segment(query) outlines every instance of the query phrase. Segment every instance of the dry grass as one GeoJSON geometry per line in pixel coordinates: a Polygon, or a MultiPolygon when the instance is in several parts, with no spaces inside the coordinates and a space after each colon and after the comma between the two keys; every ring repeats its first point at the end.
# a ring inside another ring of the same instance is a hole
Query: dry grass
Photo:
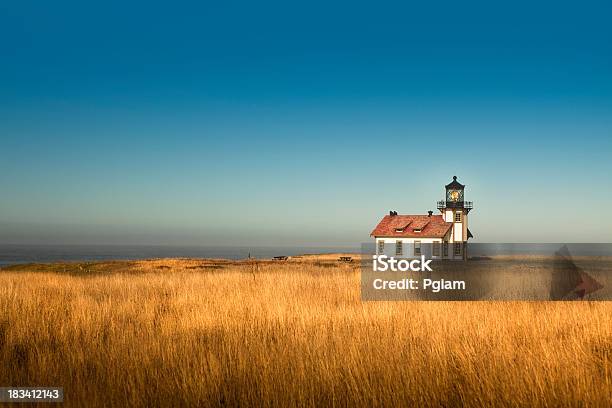
{"type": "Polygon", "coordinates": [[[289,262],[265,262],[249,263],[197,260],[175,260],[20,267],[0,272],[0,385],[27,386],[64,386],[66,406],[150,406],[267,405],[272,406],[321,405],[484,406],[609,406],[612,390],[612,304],[608,302],[360,302],[358,268],[355,264],[321,265],[334,260],[310,257],[289,262]]]}

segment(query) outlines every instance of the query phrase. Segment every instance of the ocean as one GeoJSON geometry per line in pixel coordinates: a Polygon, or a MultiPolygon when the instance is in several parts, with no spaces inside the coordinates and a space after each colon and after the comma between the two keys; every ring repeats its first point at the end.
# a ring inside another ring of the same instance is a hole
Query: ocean
{"type": "MultiPolygon", "coordinates": [[[[0,266],[13,264],[82,261],[125,260],[132,260],[156,258],[220,258],[236,260],[250,258],[271,258],[275,256],[291,256],[317,253],[361,253],[372,253],[374,246],[372,241],[359,246],[332,246],[310,247],[300,246],[282,247],[180,246],[148,245],[22,245],[0,244],[0,266]]],[[[596,243],[574,243],[570,244],[556,243],[469,243],[469,256],[514,255],[524,254],[539,255],[552,255],[566,244],[571,255],[584,256],[612,256],[612,244],[596,243]]]]}
{"type": "Polygon", "coordinates": [[[360,247],[274,247],[188,246],[140,245],[24,245],[0,244],[0,266],[14,264],[83,261],[122,260],[132,260],[156,258],[220,258],[236,260],[250,257],[257,258],[271,258],[275,256],[292,256],[310,253],[334,253],[343,252],[356,253],[360,252],[360,247]]]}

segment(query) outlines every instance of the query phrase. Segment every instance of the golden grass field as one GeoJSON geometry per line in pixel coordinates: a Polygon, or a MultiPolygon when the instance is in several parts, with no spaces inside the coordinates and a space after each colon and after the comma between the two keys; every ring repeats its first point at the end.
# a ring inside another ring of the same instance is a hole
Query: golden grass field
{"type": "Polygon", "coordinates": [[[176,260],[36,265],[6,268],[0,271],[0,386],[64,386],[66,406],[262,406],[489,406],[610,406],[612,398],[612,302],[361,302],[359,265],[337,262],[335,255],[326,257],[304,257],[284,262],[248,261],[176,260]]]}

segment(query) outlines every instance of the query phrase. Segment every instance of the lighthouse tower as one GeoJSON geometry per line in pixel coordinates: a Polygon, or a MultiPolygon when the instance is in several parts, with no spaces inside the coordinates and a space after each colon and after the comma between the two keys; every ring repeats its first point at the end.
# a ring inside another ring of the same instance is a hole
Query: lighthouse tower
{"type": "Polygon", "coordinates": [[[473,202],[464,200],[464,194],[465,186],[458,182],[455,175],[453,181],[445,186],[445,200],[438,201],[437,208],[441,211],[444,221],[453,223],[451,233],[448,241],[451,245],[451,252],[448,254],[450,258],[458,258],[467,259],[467,245],[468,239],[473,237],[468,228],[468,214],[473,208],[473,202]]]}

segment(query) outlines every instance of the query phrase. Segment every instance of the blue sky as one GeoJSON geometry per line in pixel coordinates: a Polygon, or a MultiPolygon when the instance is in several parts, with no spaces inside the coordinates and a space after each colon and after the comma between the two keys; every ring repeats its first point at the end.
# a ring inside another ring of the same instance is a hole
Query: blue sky
{"type": "Polygon", "coordinates": [[[612,172],[612,26],[608,22],[612,7],[604,2],[515,2],[504,4],[485,2],[418,4],[395,3],[259,2],[188,3],[36,2],[0,3],[0,243],[122,243],[196,245],[347,245],[364,241],[381,216],[392,208],[401,213],[424,213],[443,197],[443,187],[455,174],[467,186],[466,197],[476,202],[469,227],[480,242],[612,242],[612,219],[606,205],[612,201],[609,177],[612,172]]]}

